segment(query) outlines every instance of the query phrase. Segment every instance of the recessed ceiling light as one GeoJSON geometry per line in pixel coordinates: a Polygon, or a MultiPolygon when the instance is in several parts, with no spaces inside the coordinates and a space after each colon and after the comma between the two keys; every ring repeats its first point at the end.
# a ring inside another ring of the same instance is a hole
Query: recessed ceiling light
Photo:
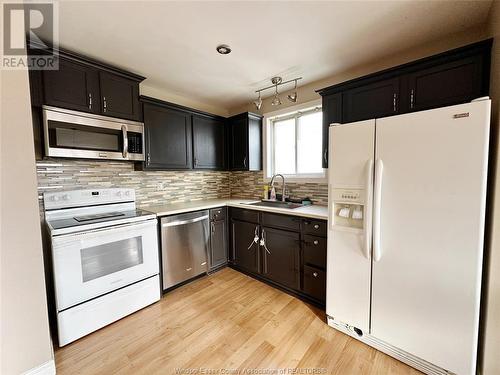
{"type": "Polygon", "coordinates": [[[223,55],[229,54],[231,52],[231,48],[227,45],[223,44],[216,47],[217,52],[223,55]]]}

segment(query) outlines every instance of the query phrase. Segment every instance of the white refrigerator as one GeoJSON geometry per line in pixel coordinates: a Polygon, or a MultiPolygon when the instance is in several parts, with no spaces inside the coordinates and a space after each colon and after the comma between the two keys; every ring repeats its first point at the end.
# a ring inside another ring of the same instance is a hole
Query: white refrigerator
{"type": "Polygon", "coordinates": [[[483,249],[489,132],[491,102],[487,97],[466,104],[347,124],[330,125],[329,196],[329,216],[326,311],[330,325],[426,373],[443,375],[447,371],[458,374],[475,374],[476,368],[483,249]]]}

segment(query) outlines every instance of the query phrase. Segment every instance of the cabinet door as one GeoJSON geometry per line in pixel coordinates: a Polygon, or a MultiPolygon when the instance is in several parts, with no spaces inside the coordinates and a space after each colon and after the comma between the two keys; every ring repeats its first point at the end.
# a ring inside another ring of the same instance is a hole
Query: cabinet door
{"type": "Polygon", "coordinates": [[[227,230],[226,221],[222,220],[218,221],[211,221],[210,252],[210,269],[214,269],[223,265],[227,263],[228,256],[227,249],[227,243],[226,238],[227,230]]]}
{"type": "Polygon", "coordinates": [[[328,168],[328,152],[329,128],[330,124],[335,123],[342,123],[342,93],[337,93],[331,95],[323,96],[322,101],[323,123],[323,143],[322,164],[323,168],[328,168]]]}
{"type": "Polygon", "coordinates": [[[324,270],[314,267],[304,265],[304,281],[303,292],[312,297],[322,302],[326,301],[326,274],[324,270]]]}
{"type": "Polygon", "coordinates": [[[398,104],[400,87],[400,78],[395,78],[384,80],[345,91],[342,98],[343,111],[342,112],[342,122],[346,123],[368,119],[384,117],[399,113],[398,104]]]}
{"type": "Polygon", "coordinates": [[[45,104],[75,110],[94,113],[100,113],[98,71],[92,68],[60,57],[59,62],[59,70],[43,70],[42,73],[44,90],[45,104]]]}
{"type": "Polygon", "coordinates": [[[191,132],[191,117],[189,113],[184,112],[150,104],[144,104],[144,115],[146,155],[145,169],[190,169],[192,165],[191,132]]]}
{"type": "Polygon", "coordinates": [[[468,102],[474,99],[488,94],[487,88],[482,78],[483,74],[483,56],[474,56],[440,65],[439,65],[407,75],[409,90],[408,94],[409,111],[416,111],[440,107],[468,102]]]}
{"type": "Polygon", "coordinates": [[[249,170],[248,157],[248,119],[243,117],[231,121],[230,125],[230,169],[235,170],[249,170]]]}
{"type": "Polygon", "coordinates": [[[102,113],[109,116],[134,120],[140,120],[139,90],[138,86],[138,82],[120,76],[105,72],[100,72],[99,75],[100,86],[102,101],[102,113]]]}
{"type": "Polygon", "coordinates": [[[263,275],[269,279],[284,286],[298,290],[300,287],[300,234],[298,233],[264,227],[262,229],[262,236],[265,241],[267,249],[263,247],[263,275]]]}
{"type": "Polygon", "coordinates": [[[232,253],[233,263],[237,266],[251,273],[260,273],[260,248],[259,244],[254,242],[254,237],[259,235],[259,226],[255,224],[232,220],[231,225],[232,253]]]}
{"type": "Polygon", "coordinates": [[[223,169],[225,165],[224,158],[225,148],[225,144],[224,140],[225,136],[225,124],[223,121],[208,117],[194,115],[193,118],[193,143],[194,165],[194,169],[223,169]]]}

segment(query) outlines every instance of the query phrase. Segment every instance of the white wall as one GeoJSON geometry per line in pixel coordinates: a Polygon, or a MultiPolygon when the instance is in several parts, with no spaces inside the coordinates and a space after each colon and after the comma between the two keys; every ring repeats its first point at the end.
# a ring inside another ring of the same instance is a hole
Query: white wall
{"type": "Polygon", "coordinates": [[[42,255],[42,250],[38,203],[28,78],[27,71],[6,71],[0,69],[1,92],[0,156],[0,192],[1,198],[0,235],[1,239],[0,256],[1,311],[0,322],[0,373],[4,375],[19,374],[49,362],[46,369],[53,369],[53,353],[49,330],[42,255]]]}
{"type": "Polygon", "coordinates": [[[495,37],[492,53],[490,92],[492,99],[492,125],[491,130],[492,136],[496,138],[491,152],[493,156],[492,160],[494,164],[492,170],[494,171],[492,189],[493,198],[490,229],[491,235],[489,246],[489,264],[488,271],[489,277],[483,285],[487,288],[486,293],[487,299],[483,301],[484,322],[484,338],[482,375],[493,375],[500,374],[500,250],[500,153],[498,149],[498,134],[500,130],[500,1],[496,0],[493,4],[489,15],[488,28],[488,35],[495,37]]]}
{"type": "Polygon", "coordinates": [[[141,82],[140,87],[140,94],[152,97],[158,99],[163,100],[195,109],[213,114],[222,116],[226,117],[229,115],[229,111],[226,109],[206,104],[190,98],[183,96],[177,94],[164,89],[157,88],[146,84],[141,82]]]}

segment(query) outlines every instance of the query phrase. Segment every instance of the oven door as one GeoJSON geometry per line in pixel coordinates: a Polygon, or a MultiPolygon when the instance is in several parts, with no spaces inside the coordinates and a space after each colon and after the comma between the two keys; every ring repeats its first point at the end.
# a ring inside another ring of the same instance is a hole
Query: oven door
{"type": "Polygon", "coordinates": [[[113,118],[47,106],[43,106],[43,119],[45,150],[46,156],[80,158],[124,160],[144,161],[144,127],[143,123],[113,118]]]}
{"type": "Polygon", "coordinates": [[[75,305],[152,276],[159,274],[157,227],[157,220],[149,220],[141,223],[127,224],[79,233],[75,233],[53,237],[52,242],[52,251],[57,311],[61,311],[75,305]]]}

